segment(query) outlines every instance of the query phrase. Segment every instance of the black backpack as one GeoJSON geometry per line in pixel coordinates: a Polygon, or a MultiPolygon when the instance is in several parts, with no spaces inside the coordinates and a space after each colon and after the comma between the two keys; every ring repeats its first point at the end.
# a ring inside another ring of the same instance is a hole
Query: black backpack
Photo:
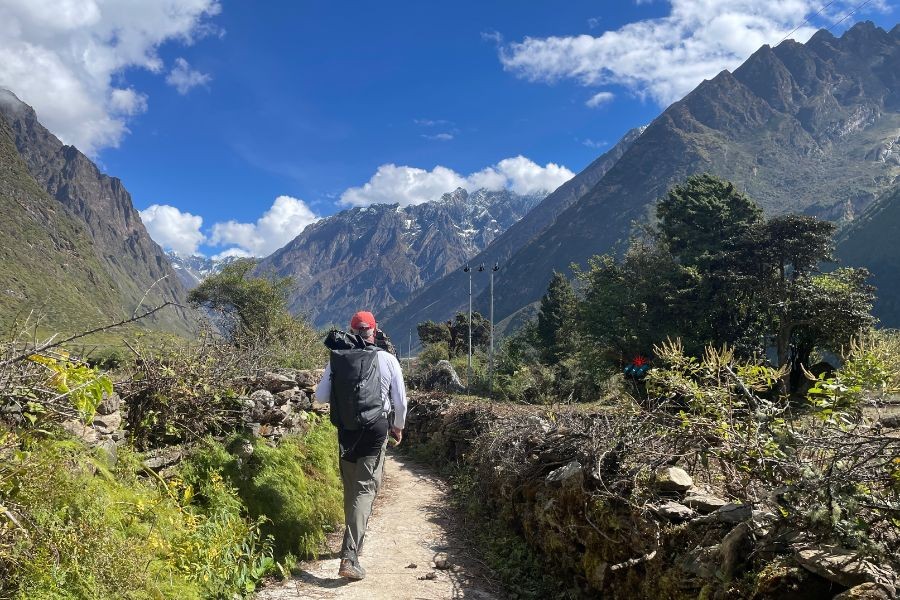
{"type": "Polygon", "coordinates": [[[365,429],[386,415],[381,393],[381,378],[377,355],[380,349],[376,346],[366,344],[361,337],[335,330],[326,337],[325,344],[330,350],[331,387],[330,406],[330,418],[332,423],[341,430],[354,431],[365,429]]]}

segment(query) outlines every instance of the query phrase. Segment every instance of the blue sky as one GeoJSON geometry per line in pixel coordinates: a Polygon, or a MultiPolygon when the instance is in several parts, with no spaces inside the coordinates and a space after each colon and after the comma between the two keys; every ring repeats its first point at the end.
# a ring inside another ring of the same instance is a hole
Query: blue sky
{"type": "MultiPolygon", "coordinates": [[[[722,68],[733,68],[762,43],[775,44],[798,25],[792,36],[804,42],[817,26],[831,26],[860,3],[835,1],[817,15],[823,3],[803,0],[763,3],[741,0],[571,1],[564,3],[531,1],[379,2],[159,0],[152,9],[138,0],[0,0],[0,23],[18,23],[14,31],[0,26],[0,51],[20,59],[0,68],[0,83],[37,108],[40,119],[67,142],[75,143],[126,184],[145,220],[156,241],[184,252],[220,253],[230,248],[253,254],[270,253],[314,219],[354,205],[395,200],[405,204],[432,199],[458,185],[490,185],[524,191],[554,187],[588,164],[630,128],[651,121],[667,104],[722,68]],[[45,52],[38,75],[32,64],[36,48],[45,52]],[[72,59],[72,47],[90,49],[72,59]]],[[[832,30],[837,34],[862,17],[890,29],[899,20],[890,0],[873,0],[832,30]]]]}

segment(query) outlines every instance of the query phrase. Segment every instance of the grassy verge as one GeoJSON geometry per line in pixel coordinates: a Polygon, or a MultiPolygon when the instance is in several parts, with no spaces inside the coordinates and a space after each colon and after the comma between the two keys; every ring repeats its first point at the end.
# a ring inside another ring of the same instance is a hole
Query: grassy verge
{"type": "Polygon", "coordinates": [[[105,455],[92,453],[79,442],[36,436],[23,439],[8,431],[0,435],[0,599],[185,599],[249,597],[259,580],[276,569],[276,561],[314,553],[327,533],[340,519],[340,485],[337,470],[333,427],[317,418],[306,433],[283,441],[277,449],[237,438],[225,444],[209,439],[180,466],[177,476],[164,480],[143,469],[139,456],[121,448],[114,466],[110,466],[105,455]],[[248,443],[253,450],[249,457],[244,451],[248,443]]]}

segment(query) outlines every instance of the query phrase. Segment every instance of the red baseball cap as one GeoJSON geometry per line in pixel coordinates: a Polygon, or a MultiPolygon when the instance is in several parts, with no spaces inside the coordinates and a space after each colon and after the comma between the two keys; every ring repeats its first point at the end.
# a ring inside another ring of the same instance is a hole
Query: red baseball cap
{"type": "Polygon", "coordinates": [[[358,331],[364,329],[376,329],[376,323],[375,318],[371,312],[365,311],[360,311],[354,314],[350,322],[350,328],[358,331]]]}

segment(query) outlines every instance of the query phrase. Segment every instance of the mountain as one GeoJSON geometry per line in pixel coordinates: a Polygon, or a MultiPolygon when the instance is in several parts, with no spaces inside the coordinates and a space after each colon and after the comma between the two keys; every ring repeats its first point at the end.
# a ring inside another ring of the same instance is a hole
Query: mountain
{"type": "Polygon", "coordinates": [[[486,247],[541,201],[546,194],[521,195],[508,191],[492,191],[480,190],[470,193],[461,188],[435,201],[403,207],[396,204],[384,204],[347,210],[312,224],[286,246],[260,262],[257,272],[291,277],[296,285],[288,301],[292,312],[307,314],[315,325],[345,322],[350,314],[366,307],[378,315],[383,307],[405,299],[420,287],[455,270],[486,247]]]}
{"type": "MultiPolygon", "coordinates": [[[[765,45],[733,72],[724,71],[663,111],[595,185],[503,264],[496,279],[495,318],[498,322],[541,296],[554,270],[565,271],[571,263],[584,263],[592,255],[610,251],[628,237],[634,223],[652,218],[655,201],[690,174],[707,171],[735,182],[770,214],[801,212],[847,223],[869,206],[900,177],[896,149],[900,136],[900,25],[888,33],[869,22],[856,24],[839,39],[822,29],[805,44],[787,40],[774,48],[765,45]]],[[[390,324],[410,325],[425,318],[447,317],[409,306],[406,318],[392,318],[390,324]]],[[[475,303],[483,310],[489,303],[483,291],[475,303]]]]}
{"type": "MultiPolygon", "coordinates": [[[[555,221],[556,217],[592,189],[642,134],[647,127],[639,127],[628,131],[615,146],[595,160],[577,175],[554,191],[471,260],[473,264],[493,265],[497,263],[505,264],[512,255],[555,221]]],[[[468,304],[468,276],[457,269],[448,271],[446,275],[415,293],[405,302],[400,302],[390,306],[379,316],[386,331],[414,331],[417,323],[426,320],[442,320],[450,317],[468,304]]],[[[475,275],[472,279],[473,293],[478,294],[488,286],[488,278],[475,275]]]]}
{"type": "Polygon", "coordinates": [[[196,287],[208,277],[219,273],[227,265],[234,261],[238,257],[226,257],[219,259],[195,255],[183,256],[173,251],[166,252],[166,257],[185,289],[190,290],[196,287]]]}
{"type": "Polygon", "coordinates": [[[47,194],[31,175],[16,149],[11,129],[5,120],[0,117],[0,212],[4,216],[0,220],[0,325],[6,330],[15,320],[28,318],[32,309],[42,324],[73,330],[85,328],[118,316],[113,309],[117,301],[117,289],[97,258],[89,232],[79,219],[47,194]]]}
{"type": "MultiPolygon", "coordinates": [[[[104,312],[118,317],[130,316],[138,305],[153,307],[167,300],[184,301],[186,291],[159,246],[150,238],[121,181],[101,173],[95,164],[73,146],[64,145],[40,123],[34,111],[9,91],[0,89],[0,119],[5,123],[17,157],[32,180],[59,204],[55,212],[76,218],[80,221],[90,241],[93,257],[105,273],[103,280],[111,280],[116,291],[104,312]]],[[[191,314],[182,308],[172,308],[153,315],[144,324],[172,332],[184,333],[193,329],[191,314]]],[[[12,237],[3,243],[27,245],[29,241],[20,233],[12,232],[12,237]]],[[[81,301],[91,305],[93,298],[83,297],[81,301]]],[[[4,160],[17,160],[10,156],[4,160]]]]}
{"type": "MultiPolygon", "coordinates": [[[[900,251],[894,241],[900,239],[900,186],[896,186],[892,193],[886,194],[877,200],[868,211],[855,220],[839,237],[836,250],[836,254],[841,264],[851,266],[863,265],[872,272],[871,282],[877,287],[877,298],[873,313],[880,319],[880,326],[896,329],[900,328],[900,251]]],[[[892,152],[900,153],[900,147],[892,152]]]]}

